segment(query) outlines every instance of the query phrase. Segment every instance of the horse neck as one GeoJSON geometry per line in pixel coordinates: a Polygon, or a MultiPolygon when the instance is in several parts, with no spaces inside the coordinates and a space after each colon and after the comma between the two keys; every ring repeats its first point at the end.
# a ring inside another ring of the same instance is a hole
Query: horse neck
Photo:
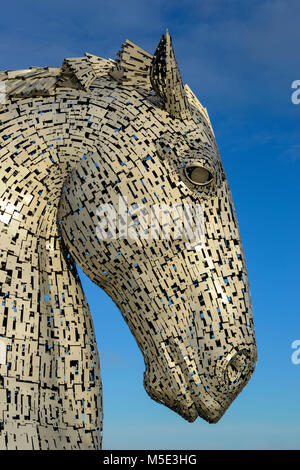
{"type": "MultiPolygon", "coordinates": [[[[45,136],[38,128],[36,132],[31,132],[32,124],[40,121],[43,127],[43,116],[37,108],[29,109],[21,118],[17,116],[15,124],[9,119],[9,129],[2,129],[2,135],[7,134],[6,144],[0,151],[2,180],[0,202],[3,213],[0,219],[2,234],[1,238],[2,260],[6,260],[6,271],[14,273],[18,270],[18,282],[5,282],[1,289],[15,297],[20,294],[18,290],[26,282],[26,290],[30,281],[35,292],[42,288],[40,295],[49,295],[48,279],[56,265],[60,265],[61,249],[57,225],[57,212],[61,191],[70,166],[66,161],[61,161],[57,147],[57,137],[63,133],[62,125],[53,125],[45,136]],[[34,268],[39,274],[39,280],[30,280],[30,268],[34,268]],[[10,128],[16,129],[10,133],[10,128]]],[[[48,112],[52,113],[52,122],[55,118],[55,109],[47,112],[47,119],[51,118],[48,112]]],[[[4,121],[7,114],[11,117],[12,112],[0,116],[4,121]]],[[[47,103],[44,103],[44,109],[47,110],[47,103]]],[[[49,109],[54,105],[49,102],[49,109]]]]}
{"type": "MultiPolygon", "coordinates": [[[[19,397],[13,406],[8,399],[3,405],[6,410],[6,421],[17,436],[19,428],[27,436],[28,448],[46,448],[47,444],[53,448],[68,448],[68,442],[78,442],[78,448],[97,448],[102,444],[99,431],[101,425],[101,398],[98,354],[92,321],[75,265],[63,250],[57,227],[57,211],[64,182],[75,163],[83,153],[82,144],[77,142],[72,146],[66,135],[66,118],[58,119],[53,98],[42,99],[43,114],[39,112],[38,104],[34,109],[25,103],[13,105],[1,118],[9,118],[6,125],[2,126],[2,136],[7,135],[4,146],[0,150],[1,166],[0,201],[2,213],[0,217],[1,243],[0,287],[4,298],[0,310],[0,342],[6,346],[0,361],[0,387],[6,388],[7,397],[19,397]],[[65,149],[60,152],[59,147],[63,140],[65,149]],[[82,423],[82,416],[85,412],[86,420],[82,423]],[[85,435],[84,428],[90,431],[85,435]]],[[[5,435],[5,447],[14,449],[15,443],[4,430],[0,437],[5,435]]]]}

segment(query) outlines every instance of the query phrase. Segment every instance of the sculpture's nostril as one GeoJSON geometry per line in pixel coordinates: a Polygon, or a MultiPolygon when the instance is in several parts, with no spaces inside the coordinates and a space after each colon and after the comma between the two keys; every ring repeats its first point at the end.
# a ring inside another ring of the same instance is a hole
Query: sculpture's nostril
{"type": "Polygon", "coordinates": [[[248,368],[248,366],[249,358],[243,353],[239,354],[238,354],[233,358],[232,358],[227,367],[226,373],[228,379],[230,383],[238,382],[241,378],[243,378],[245,373],[248,368]]]}

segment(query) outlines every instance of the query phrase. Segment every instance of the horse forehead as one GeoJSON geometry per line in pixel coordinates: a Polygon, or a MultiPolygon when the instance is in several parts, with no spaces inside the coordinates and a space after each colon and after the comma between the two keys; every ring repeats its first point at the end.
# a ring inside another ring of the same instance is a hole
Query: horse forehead
{"type": "Polygon", "coordinates": [[[163,108],[162,103],[151,102],[152,97],[138,89],[129,87],[125,88],[116,84],[116,88],[108,90],[104,89],[103,94],[96,94],[92,93],[93,99],[99,100],[99,105],[103,100],[111,99],[111,105],[117,115],[124,117],[125,116],[129,117],[129,121],[135,121],[144,120],[146,117],[153,122],[153,126],[139,127],[143,135],[147,135],[147,138],[150,133],[155,141],[156,136],[152,129],[156,128],[158,132],[168,133],[180,137],[189,134],[188,139],[191,141],[196,139],[196,136],[191,134],[202,129],[203,115],[195,109],[193,111],[193,118],[188,120],[175,119],[171,118],[167,111],[163,108]],[[109,90],[109,98],[106,96],[109,90]]]}

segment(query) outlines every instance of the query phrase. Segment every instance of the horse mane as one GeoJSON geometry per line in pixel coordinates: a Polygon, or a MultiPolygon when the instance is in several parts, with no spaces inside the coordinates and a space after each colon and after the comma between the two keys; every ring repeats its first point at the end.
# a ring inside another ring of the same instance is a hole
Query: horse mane
{"type": "Polygon", "coordinates": [[[54,93],[57,88],[62,87],[66,87],[80,89],[87,91],[94,80],[108,74],[115,62],[110,59],[108,60],[86,53],[85,57],[73,58],[66,58],[61,67],[30,67],[29,69],[21,70],[5,71],[0,73],[0,79],[5,85],[5,92],[6,98],[12,100],[14,97],[19,99],[38,96],[48,96],[54,93]]]}
{"type": "MultiPolygon", "coordinates": [[[[95,79],[98,79],[106,76],[111,77],[126,86],[137,88],[141,88],[149,92],[153,89],[150,77],[151,73],[151,67],[154,56],[144,50],[132,42],[126,39],[121,48],[116,55],[116,60],[110,59],[105,59],[86,52],[84,57],[66,58],[61,67],[31,67],[21,70],[9,70],[0,72],[0,83],[5,84],[0,91],[6,97],[0,101],[0,112],[2,107],[10,102],[17,101],[31,97],[48,96],[54,94],[56,90],[62,87],[86,91],[87,92],[95,79]]],[[[197,109],[205,118],[212,132],[213,132],[209,116],[205,107],[201,104],[187,84],[184,88],[185,93],[191,106],[197,109]]]]}
{"type": "Polygon", "coordinates": [[[110,75],[117,80],[121,80],[125,84],[147,88],[151,87],[149,76],[149,71],[151,64],[152,56],[142,49],[127,39],[120,50],[117,54],[117,60],[105,59],[89,53],[85,53],[85,57],[65,58],[61,67],[29,67],[28,69],[16,70],[9,70],[0,72],[0,81],[5,84],[5,90],[6,100],[25,98],[39,96],[47,96],[53,94],[58,87],[66,87],[80,89],[87,91],[95,79],[110,75]]]}

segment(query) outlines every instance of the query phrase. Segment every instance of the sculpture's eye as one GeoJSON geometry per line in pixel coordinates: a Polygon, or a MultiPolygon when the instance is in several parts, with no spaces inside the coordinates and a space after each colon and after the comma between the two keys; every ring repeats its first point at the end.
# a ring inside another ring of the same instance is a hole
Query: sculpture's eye
{"type": "Polygon", "coordinates": [[[191,165],[186,167],[185,168],[185,174],[189,181],[196,185],[207,185],[211,183],[213,179],[213,177],[209,170],[201,166],[191,165]]]}

